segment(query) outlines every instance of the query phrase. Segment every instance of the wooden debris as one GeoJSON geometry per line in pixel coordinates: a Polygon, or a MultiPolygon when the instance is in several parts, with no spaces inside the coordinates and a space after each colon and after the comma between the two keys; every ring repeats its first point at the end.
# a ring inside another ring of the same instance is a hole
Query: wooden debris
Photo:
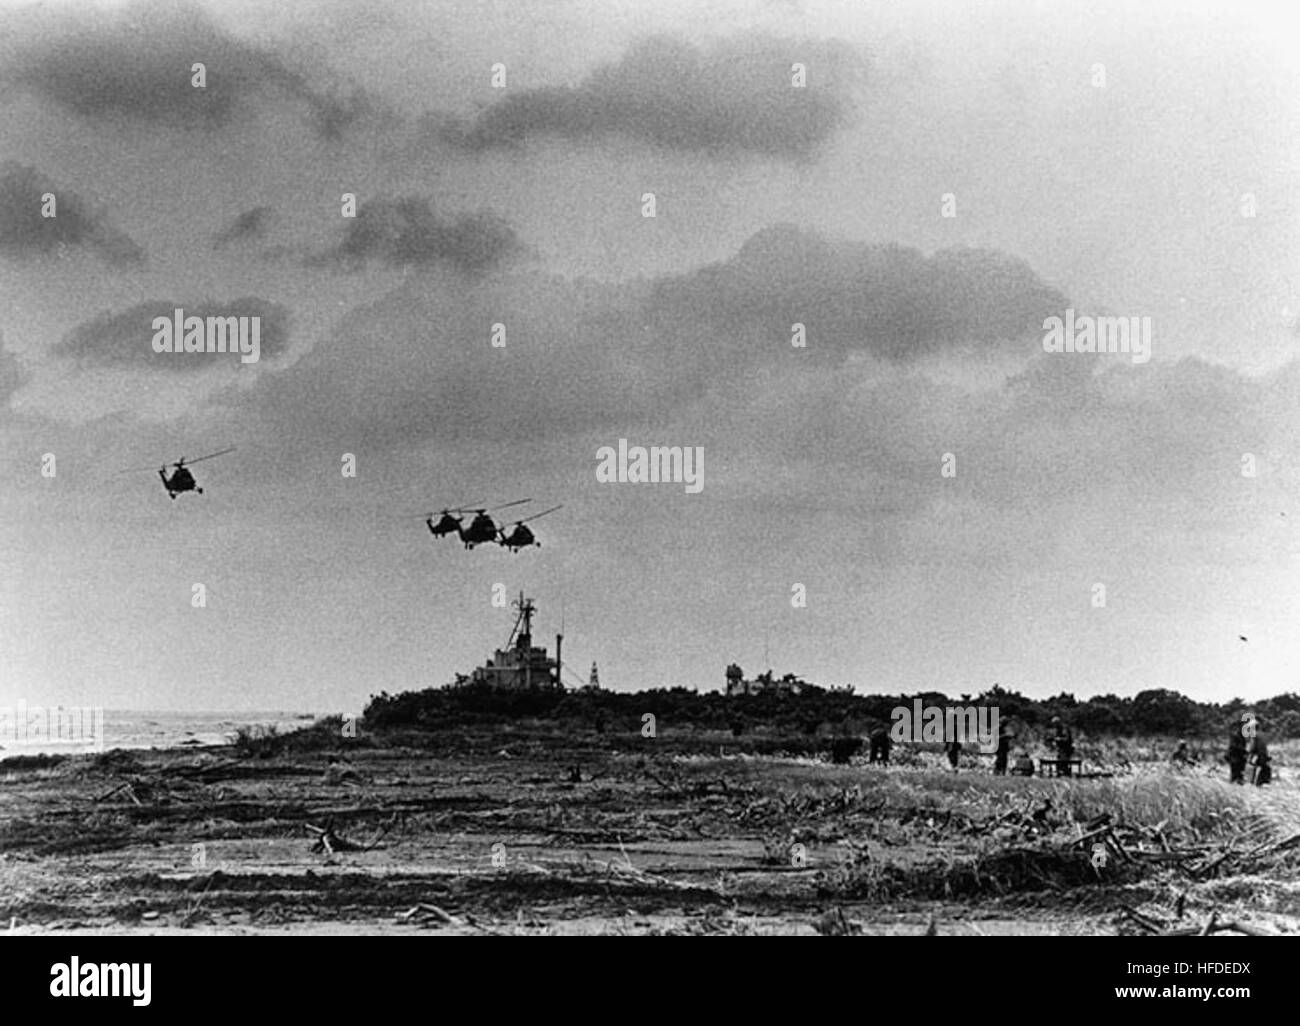
{"type": "Polygon", "coordinates": [[[318,835],[310,850],[314,853],[321,852],[332,854],[342,851],[363,851],[364,847],[337,834],[334,829],[330,819],[323,828],[310,824],[304,824],[305,827],[318,835]]]}
{"type": "Polygon", "coordinates": [[[398,918],[408,921],[417,917],[425,919],[431,917],[442,923],[457,926],[466,925],[464,920],[447,912],[439,906],[430,903],[420,902],[404,913],[398,913],[398,918]]]}
{"type": "Polygon", "coordinates": [[[1171,937],[1206,936],[1216,933],[1227,932],[1235,932],[1253,936],[1278,936],[1273,932],[1238,922],[1231,922],[1219,923],[1215,911],[1203,927],[1190,927],[1163,931],[1158,936],[1171,937]]]}
{"type": "Polygon", "coordinates": [[[96,802],[101,802],[127,788],[130,787],[130,782],[123,782],[106,792],[91,799],[96,802]]]}
{"type": "Polygon", "coordinates": [[[1160,934],[1166,929],[1164,925],[1153,918],[1127,905],[1121,906],[1121,912],[1126,915],[1141,929],[1150,934],[1160,934]]]}

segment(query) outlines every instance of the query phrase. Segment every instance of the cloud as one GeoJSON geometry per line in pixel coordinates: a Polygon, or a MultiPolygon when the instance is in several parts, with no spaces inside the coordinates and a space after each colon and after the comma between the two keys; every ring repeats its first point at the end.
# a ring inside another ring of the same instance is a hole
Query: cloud
{"type": "Polygon", "coordinates": [[[448,218],[435,214],[427,198],[409,196],[393,199],[377,199],[361,205],[355,218],[348,220],[339,244],[327,252],[310,258],[308,263],[316,266],[337,265],[353,271],[360,270],[372,259],[392,267],[427,267],[444,263],[468,274],[481,274],[497,266],[511,256],[522,252],[522,247],[513,229],[502,219],[485,212],[458,215],[448,218]]]}
{"type": "Polygon", "coordinates": [[[270,206],[259,206],[239,214],[218,233],[214,240],[213,248],[218,250],[234,244],[261,240],[265,235],[274,212],[270,206]]]}
{"type": "Polygon", "coordinates": [[[0,411],[5,407],[9,399],[26,381],[27,377],[19,361],[15,355],[4,348],[3,337],[0,335],[0,411]]]}
{"type": "Polygon", "coordinates": [[[412,449],[440,455],[526,452],[531,472],[579,483],[593,473],[595,446],[626,437],[658,444],[700,444],[709,453],[709,496],[741,524],[756,501],[783,514],[763,531],[865,551],[884,563],[1060,560],[1062,548],[1105,554],[1108,530],[1148,541],[1171,524],[1203,520],[1210,535],[1249,531],[1266,509],[1274,520],[1297,483],[1284,455],[1300,443],[1300,420],[1293,403],[1300,363],[1261,380],[1197,360],[1133,365],[1119,358],[1042,352],[1042,309],[1067,303],[1020,261],[989,251],[943,251],[928,257],[903,247],[876,247],[783,228],[758,233],[731,259],[679,276],[612,284],[520,271],[467,280],[444,268],[409,279],[377,303],[348,315],[334,334],[282,374],[266,378],[236,400],[235,415],[259,435],[406,462],[412,449]],[[790,347],[788,302],[811,309],[808,350],[790,347]],[[993,352],[1008,369],[993,381],[974,383],[967,371],[993,352]],[[1258,455],[1261,476],[1246,482],[1239,472],[1242,451],[1258,455]],[[940,476],[943,453],[954,453],[959,473],[951,480],[940,476]],[[491,346],[492,324],[505,324],[505,346],[491,346]]]}
{"type": "Polygon", "coordinates": [[[60,189],[32,167],[12,162],[0,163],[0,254],[18,261],[46,256],[70,246],[84,248],[111,263],[140,264],[146,260],[143,250],[126,235],[113,228],[102,213],[95,211],[74,192],[60,189]],[[48,193],[55,195],[55,217],[43,217],[43,196],[48,193]]]}
{"type": "Polygon", "coordinates": [[[553,87],[506,93],[503,99],[470,122],[445,121],[436,130],[444,141],[471,151],[518,146],[533,137],[554,136],[582,142],[620,135],[670,150],[719,156],[744,154],[785,159],[804,159],[813,155],[850,118],[857,63],[851,51],[841,44],[783,41],[764,36],[746,36],[719,43],[707,52],[674,37],[654,36],[635,43],[619,62],[599,68],[577,87],[553,87]],[[793,85],[795,63],[805,66],[806,82],[802,88],[793,85]]]}
{"type": "Polygon", "coordinates": [[[219,365],[238,366],[239,357],[226,353],[156,353],[152,347],[154,318],[162,317],[173,320],[175,309],[183,309],[185,317],[260,317],[260,360],[272,359],[285,351],[289,338],[290,318],[288,310],[278,304],[254,297],[244,297],[221,303],[211,300],[189,301],[156,300],[144,302],[117,314],[107,314],[78,326],[52,350],[55,356],[73,359],[86,366],[143,369],[179,374],[190,374],[219,365]]]}
{"type": "Polygon", "coordinates": [[[1043,318],[1065,309],[1066,297],[1040,280],[1026,263],[993,250],[945,249],[929,257],[908,247],[827,240],[816,234],[783,224],[753,235],[733,258],[688,274],[659,280],[647,309],[652,331],[676,348],[674,360],[689,360],[707,369],[727,366],[755,349],[773,353],[790,348],[792,324],[804,324],[811,358],[840,358],[855,351],[901,364],[949,350],[971,347],[986,349],[1041,338],[1043,318]]]}
{"type": "Polygon", "coordinates": [[[357,120],[376,111],[372,101],[361,92],[321,86],[271,52],[244,43],[215,26],[200,6],[183,0],[142,0],[110,9],[88,4],[39,5],[8,15],[8,40],[0,45],[0,82],[33,92],[88,120],[118,118],[162,126],[215,128],[229,123],[241,107],[268,96],[305,103],[309,119],[321,136],[333,139],[357,120]],[[202,62],[207,77],[204,88],[192,86],[192,66],[202,62]]]}
{"type": "MultiPolygon", "coordinates": [[[[811,368],[832,377],[851,359],[905,369],[922,356],[960,358],[974,346],[1023,354],[1039,346],[1044,309],[1058,309],[1065,299],[1037,279],[1026,265],[991,251],[945,251],[928,258],[914,250],[825,240],[811,233],[781,227],[756,234],[732,259],[683,275],[616,285],[570,280],[527,270],[469,279],[435,269],[344,319],[334,336],[305,356],[279,381],[266,381],[259,399],[283,433],[360,439],[395,448],[438,440],[538,441],[675,412],[768,369],[784,374],[811,368]],[[809,342],[805,351],[790,346],[790,324],[807,322],[809,342]],[[492,348],[489,331],[498,322],[507,329],[504,347],[492,348]]],[[[374,220],[386,228],[360,228],[351,248],[356,254],[381,253],[391,262],[398,250],[388,208],[374,220]]]]}

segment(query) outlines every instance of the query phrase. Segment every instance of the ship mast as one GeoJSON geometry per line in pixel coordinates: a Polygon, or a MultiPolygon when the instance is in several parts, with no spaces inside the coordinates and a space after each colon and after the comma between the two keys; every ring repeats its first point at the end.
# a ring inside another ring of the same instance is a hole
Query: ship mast
{"type": "Polygon", "coordinates": [[[525,598],[521,590],[520,596],[515,605],[519,612],[516,622],[515,629],[511,637],[512,642],[519,634],[519,647],[525,649],[531,646],[531,621],[535,608],[533,600],[525,598]],[[518,631],[522,622],[522,632],[518,631]]]}
{"type": "Polygon", "coordinates": [[[519,647],[524,648],[531,646],[531,620],[535,607],[531,599],[526,599],[521,590],[519,598],[514,604],[518,614],[508,642],[508,647],[514,646],[518,637],[519,647]],[[521,623],[523,629],[520,631],[521,623]]]}

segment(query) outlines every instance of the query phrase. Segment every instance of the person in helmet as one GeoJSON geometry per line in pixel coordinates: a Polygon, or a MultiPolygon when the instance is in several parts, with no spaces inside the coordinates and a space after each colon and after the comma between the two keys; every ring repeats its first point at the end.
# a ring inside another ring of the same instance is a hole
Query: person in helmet
{"type": "Polygon", "coordinates": [[[1257,732],[1250,742],[1249,747],[1249,762],[1252,768],[1252,782],[1257,786],[1267,785],[1271,780],[1271,761],[1266,740],[1262,732],[1257,732]]]}

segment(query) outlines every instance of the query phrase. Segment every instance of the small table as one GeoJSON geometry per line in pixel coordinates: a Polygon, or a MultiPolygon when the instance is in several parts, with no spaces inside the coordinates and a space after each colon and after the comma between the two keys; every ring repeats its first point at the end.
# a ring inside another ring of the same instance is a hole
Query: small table
{"type": "Polygon", "coordinates": [[[1041,776],[1064,776],[1060,771],[1063,766],[1068,766],[1072,775],[1078,776],[1081,772],[1082,758],[1049,758],[1045,757],[1039,759],[1039,771],[1041,776]],[[1050,766],[1051,772],[1047,772],[1050,766]]]}

